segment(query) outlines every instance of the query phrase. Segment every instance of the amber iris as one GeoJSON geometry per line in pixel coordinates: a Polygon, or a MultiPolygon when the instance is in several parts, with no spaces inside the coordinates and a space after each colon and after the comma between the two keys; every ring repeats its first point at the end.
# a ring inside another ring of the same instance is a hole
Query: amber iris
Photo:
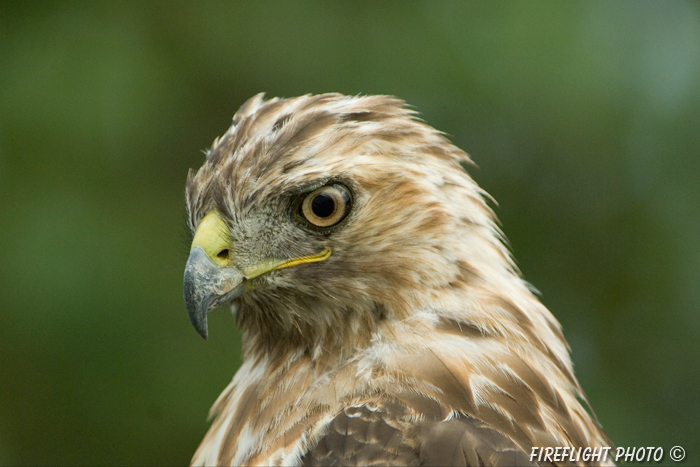
{"type": "Polygon", "coordinates": [[[301,213],[306,220],[311,224],[317,227],[330,227],[337,224],[345,218],[349,212],[351,207],[351,198],[347,189],[343,186],[339,184],[331,184],[319,188],[308,194],[304,199],[301,205],[301,213]]]}

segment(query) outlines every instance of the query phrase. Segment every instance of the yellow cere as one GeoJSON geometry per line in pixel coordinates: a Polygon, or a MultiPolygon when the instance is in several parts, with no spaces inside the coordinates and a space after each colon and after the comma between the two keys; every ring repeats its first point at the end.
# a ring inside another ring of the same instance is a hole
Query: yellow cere
{"type": "Polygon", "coordinates": [[[219,267],[225,267],[228,263],[228,255],[221,257],[218,256],[221,252],[230,248],[230,241],[227,234],[228,228],[217,210],[212,210],[204,216],[196,230],[194,238],[191,246],[191,250],[197,247],[201,248],[214,264],[219,267]]]}
{"type": "MultiPolygon", "coordinates": [[[[216,210],[212,210],[204,216],[197,229],[191,246],[191,250],[197,247],[201,248],[213,263],[219,268],[236,266],[229,264],[229,254],[220,254],[226,250],[232,248],[228,232],[228,227],[216,210]]],[[[252,279],[271,271],[295,266],[300,264],[324,261],[331,255],[331,249],[325,249],[318,254],[285,260],[269,259],[263,261],[242,271],[247,279],[252,279]]]]}

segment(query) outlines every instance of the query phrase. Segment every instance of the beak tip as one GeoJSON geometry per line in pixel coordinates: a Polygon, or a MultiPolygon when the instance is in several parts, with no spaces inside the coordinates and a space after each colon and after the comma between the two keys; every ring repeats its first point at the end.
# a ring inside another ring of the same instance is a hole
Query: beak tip
{"type": "Polygon", "coordinates": [[[211,310],[234,299],[245,291],[245,277],[237,270],[233,268],[219,268],[210,260],[201,248],[195,247],[191,252],[186,265],[183,283],[183,297],[188,315],[193,326],[200,336],[206,340],[208,339],[207,313],[211,310]]]}
{"type": "Polygon", "coordinates": [[[206,310],[194,308],[196,309],[188,308],[188,314],[192,325],[200,336],[206,340],[208,339],[208,331],[207,314],[206,310]]]}
{"type": "Polygon", "coordinates": [[[208,325],[207,321],[206,312],[201,315],[204,318],[199,320],[195,321],[196,320],[192,320],[192,324],[197,332],[203,339],[208,340],[208,325]]]}

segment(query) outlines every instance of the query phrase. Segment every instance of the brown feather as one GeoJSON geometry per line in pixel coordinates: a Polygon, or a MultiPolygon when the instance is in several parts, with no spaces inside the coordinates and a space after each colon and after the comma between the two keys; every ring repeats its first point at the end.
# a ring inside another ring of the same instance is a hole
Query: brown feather
{"type": "Polygon", "coordinates": [[[216,417],[194,456],[193,464],[226,465],[533,465],[529,456],[533,447],[599,447],[612,445],[604,431],[580,403],[586,397],[573,373],[568,347],[557,320],[538,300],[520,276],[483,191],[462,168],[472,161],[440,132],[419,121],[403,102],[393,97],[328,94],[264,101],[262,93],[248,100],[235,115],[228,131],[211,146],[203,167],[187,176],[188,221],[193,232],[210,209],[217,209],[229,229],[231,261],[241,269],[272,259],[291,259],[332,250],[325,261],[272,271],[255,279],[250,291],[235,300],[236,322],[243,335],[244,362],[211,411],[216,417]],[[293,209],[307,192],[329,183],[340,183],[352,193],[352,210],[342,222],[326,231],[308,227],[293,209]]]}

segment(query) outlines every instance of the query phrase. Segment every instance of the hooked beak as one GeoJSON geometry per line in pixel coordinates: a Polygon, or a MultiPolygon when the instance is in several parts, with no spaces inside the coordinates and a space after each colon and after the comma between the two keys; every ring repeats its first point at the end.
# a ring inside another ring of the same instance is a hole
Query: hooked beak
{"type": "Polygon", "coordinates": [[[289,259],[263,258],[256,264],[240,269],[230,258],[230,251],[234,247],[228,235],[228,228],[221,216],[215,209],[204,216],[196,230],[188,260],[185,269],[183,285],[184,299],[188,315],[193,326],[204,339],[208,338],[207,313],[212,310],[237,298],[251,288],[250,280],[272,271],[295,266],[300,264],[324,261],[330,257],[332,251],[327,248],[317,254],[289,259]]]}
{"type": "Polygon", "coordinates": [[[218,268],[200,247],[194,247],[191,252],[186,265],[183,284],[184,298],[188,315],[193,326],[204,339],[208,338],[207,313],[221,305],[234,299],[243,294],[246,290],[247,281],[245,276],[235,268],[218,268]]]}

